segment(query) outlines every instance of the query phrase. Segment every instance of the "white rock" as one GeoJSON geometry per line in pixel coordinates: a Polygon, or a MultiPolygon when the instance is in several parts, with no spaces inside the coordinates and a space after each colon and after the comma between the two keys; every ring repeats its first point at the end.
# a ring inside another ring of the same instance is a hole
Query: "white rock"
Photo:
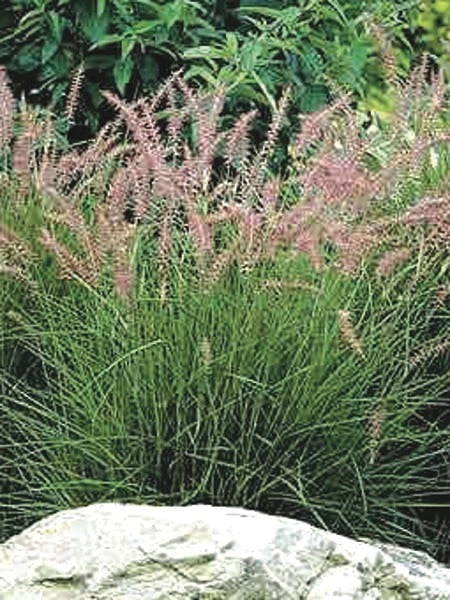
{"type": "Polygon", "coordinates": [[[184,507],[158,507],[111,503],[94,505],[60,512],[44,519],[0,545],[0,600],[130,600],[134,599],[235,600],[295,599],[318,600],[450,600],[450,571],[426,555],[394,546],[352,540],[311,526],[303,522],[242,509],[199,505],[184,507]]]}

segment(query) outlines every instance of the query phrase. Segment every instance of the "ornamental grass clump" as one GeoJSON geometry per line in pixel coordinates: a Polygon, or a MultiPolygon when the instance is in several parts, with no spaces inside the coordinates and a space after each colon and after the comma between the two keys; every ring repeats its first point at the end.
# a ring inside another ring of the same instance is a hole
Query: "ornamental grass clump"
{"type": "MultiPolygon", "coordinates": [[[[126,103],[112,94],[104,95],[118,114],[88,146],[65,150],[55,119],[25,110],[5,123],[2,171],[2,263],[15,269],[0,287],[0,488],[0,518],[5,538],[53,510],[99,501],[121,501],[172,504],[205,503],[243,506],[305,520],[340,533],[377,538],[427,550],[442,558],[448,550],[448,521],[438,513],[448,505],[448,370],[439,366],[448,356],[447,272],[442,250],[448,245],[446,168],[444,100],[440,82],[421,65],[413,98],[407,82],[393,92],[402,106],[385,122],[367,124],[346,95],[290,128],[289,90],[282,96],[265,140],[259,147],[250,142],[254,112],[238,116],[235,124],[226,129],[221,119],[223,90],[208,97],[190,88],[176,72],[153,98],[126,103]],[[32,158],[17,166],[25,135],[32,158]],[[24,292],[23,277],[36,281],[36,288],[24,292]],[[440,352],[430,352],[437,339],[440,352]]],[[[5,104],[12,99],[4,85],[5,104]]],[[[76,114],[72,101],[68,120],[76,114]]]]}

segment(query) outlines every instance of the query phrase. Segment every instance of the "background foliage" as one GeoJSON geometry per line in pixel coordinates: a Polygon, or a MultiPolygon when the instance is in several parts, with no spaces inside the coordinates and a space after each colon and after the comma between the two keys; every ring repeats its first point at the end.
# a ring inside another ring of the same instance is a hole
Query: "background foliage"
{"type": "Polygon", "coordinates": [[[424,0],[415,8],[411,15],[412,32],[414,36],[414,47],[421,50],[426,50],[440,57],[443,65],[446,69],[448,74],[450,71],[450,0],[424,0]]]}
{"type": "MultiPolygon", "coordinates": [[[[0,5],[0,62],[5,63],[14,82],[16,95],[24,92],[34,102],[62,106],[75,70],[81,65],[86,69],[81,110],[85,127],[93,131],[109,116],[100,89],[114,89],[129,99],[154,90],[173,68],[183,67],[189,78],[211,87],[221,83],[227,87],[228,109],[233,112],[242,104],[272,108],[281,86],[293,84],[296,107],[302,111],[315,110],[327,100],[331,82],[372,100],[372,106],[379,105],[382,82],[373,44],[365,26],[373,19],[389,27],[399,53],[400,63],[406,66],[414,59],[415,51],[405,31],[412,29],[408,20],[417,1],[398,3],[387,0],[326,0],[240,0],[125,0],[82,0],[75,2],[58,0],[1,0],[0,5]]],[[[416,27],[428,27],[429,13],[415,12],[416,27]]],[[[442,0],[433,4],[433,11],[441,10],[442,0]]],[[[435,52],[440,50],[435,39],[430,41],[435,52]]]]}

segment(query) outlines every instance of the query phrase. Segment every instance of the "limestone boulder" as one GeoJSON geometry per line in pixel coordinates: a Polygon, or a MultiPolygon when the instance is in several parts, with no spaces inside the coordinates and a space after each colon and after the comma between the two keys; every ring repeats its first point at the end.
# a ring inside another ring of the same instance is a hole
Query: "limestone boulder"
{"type": "Polygon", "coordinates": [[[0,545],[0,600],[134,600],[138,599],[229,600],[301,599],[312,600],[450,600],[450,571],[425,554],[390,545],[354,540],[316,528],[304,522],[242,509],[201,505],[182,507],[159,507],[127,504],[107,503],[63,511],[47,517],[0,545]]]}

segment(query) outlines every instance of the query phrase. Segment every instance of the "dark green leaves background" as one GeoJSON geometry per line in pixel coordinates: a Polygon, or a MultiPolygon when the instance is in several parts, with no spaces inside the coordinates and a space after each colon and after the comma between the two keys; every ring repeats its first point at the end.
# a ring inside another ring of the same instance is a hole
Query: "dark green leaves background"
{"type": "Polygon", "coordinates": [[[325,103],[333,86],[347,89],[368,100],[377,95],[383,84],[375,46],[366,29],[371,19],[383,23],[394,39],[401,67],[407,69],[415,57],[416,37],[420,34],[416,0],[397,3],[390,0],[78,0],[0,0],[0,63],[6,64],[12,78],[16,94],[25,93],[29,101],[61,109],[74,71],[83,63],[86,73],[78,121],[86,133],[95,131],[110,116],[100,90],[113,89],[129,99],[154,90],[172,69],[183,67],[187,78],[207,87],[226,86],[229,112],[254,106],[260,109],[263,120],[284,86],[292,83],[295,108],[303,112],[315,110],[325,103]]]}

